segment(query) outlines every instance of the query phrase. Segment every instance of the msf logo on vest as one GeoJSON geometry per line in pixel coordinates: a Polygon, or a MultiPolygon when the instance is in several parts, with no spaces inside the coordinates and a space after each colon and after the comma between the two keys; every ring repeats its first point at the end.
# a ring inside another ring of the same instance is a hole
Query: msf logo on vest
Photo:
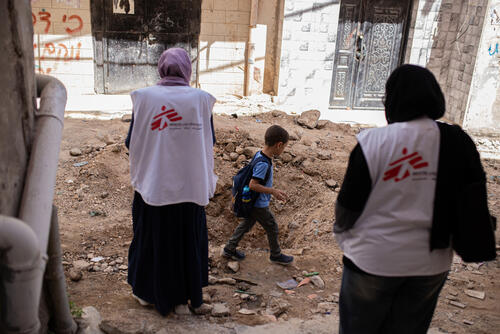
{"type": "Polygon", "coordinates": [[[166,106],[162,106],[161,108],[162,112],[157,115],[153,117],[153,121],[151,124],[151,130],[154,131],[156,130],[161,131],[166,128],[167,128],[169,123],[177,122],[181,120],[182,120],[182,116],[181,116],[173,109],[166,110],[166,106]]]}
{"type": "Polygon", "coordinates": [[[388,181],[392,179],[396,182],[399,182],[405,179],[411,175],[410,170],[418,170],[429,166],[429,164],[423,160],[422,156],[417,152],[409,154],[407,148],[403,148],[402,153],[403,157],[389,164],[389,170],[385,171],[383,181],[388,181]]]}

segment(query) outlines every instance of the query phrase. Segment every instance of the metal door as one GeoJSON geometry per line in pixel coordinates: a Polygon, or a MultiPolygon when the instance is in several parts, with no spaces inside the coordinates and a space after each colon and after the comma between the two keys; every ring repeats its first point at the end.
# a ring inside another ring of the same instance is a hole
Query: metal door
{"type": "Polygon", "coordinates": [[[410,0],[343,0],[341,5],[337,38],[337,42],[330,100],[330,106],[334,108],[361,109],[383,109],[382,99],[385,93],[385,83],[392,70],[400,64],[403,58],[403,52],[410,6],[410,0]]]}
{"type": "Polygon", "coordinates": [[[182,47],[186,49],[194,61],[192,78],[196,78],[196,59],[201,18],[201,0],[92,0],[91,5],[92,31],[94,43],[94,62],[95,92],[100,93],[125,93],[131,90],[154,84],[158,81],[157,64],[160,55],[166,48],[175,47],[182,47]]]}

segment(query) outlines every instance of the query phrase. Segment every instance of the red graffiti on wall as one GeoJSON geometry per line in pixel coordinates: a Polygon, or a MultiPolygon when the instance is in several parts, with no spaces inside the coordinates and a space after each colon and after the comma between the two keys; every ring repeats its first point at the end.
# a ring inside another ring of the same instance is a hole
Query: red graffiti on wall
{"type": "MultiPolygon", "coordinates": [[[[62,15],[61,21],[66,24],[65,29],[66,33],[72,35],[77,34],[82,31],[84,24],[82,19],[79,15],[74,14],[70,15],[62,15]]],[[[36,15],[32,12],[32,21],[35,28],[38,21],[40,24],[45,23],[45,26],[43,31],[45,34],[49,32],[52,23],[51,20],[51,13],[46,11],[39,11],[38,14],[38,20],[36,15]]]]}
{"type": "Polygon", "coordinates": [[[42,21],[46,23],[46,25],[44,31],[46,34],[49,30],[51,25],[51,20],[50,22],[51,15],[50,13],[41,11],[41,12],[38,13],[39,17],[40,17],[40,21],[42,21]]]}
{"type": "Polygon", "coordinates": [[[64,15],[63,18],[63,22],[65,23],[68,21],[74,20],[78,21],[78,26],[75,27],[77,28],[71,29],[67,27],[65,29],[68,34],[73,34],[81,31],[83,27],[83,22],[80,16],[76,15],[71,15],[68,19],[66,15],[64,15]]]}
{"type": "MultiPolygon", "coordinates": [[[[44,69],[39,63],[36,67],[39,73],[48,74],[55,70],[57,70],[58,62],[63,61],[63,62],[76,61],[80,60],[81,42],[78,42],[76,46],[72,45],[69,46],[64,43],[57,43],[47,42],[40,46],[39,53],[39,61],[55,61],[54,65],[53,63],[54,68],[49,67],[44,69]]],[[[38,45],[35,42],[33,45],[34,49],[38,49],[38,45]]]]}

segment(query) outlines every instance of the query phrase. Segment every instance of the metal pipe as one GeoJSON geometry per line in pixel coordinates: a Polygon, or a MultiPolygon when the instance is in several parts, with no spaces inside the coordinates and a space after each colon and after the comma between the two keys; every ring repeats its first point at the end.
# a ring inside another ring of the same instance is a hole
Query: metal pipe
{"type": "Polygon", "coordinates": [[[0,215],[0,251],[1,255],[0,260],[0,302],[0,333],[11,334],[27,333],[34,334],[39,332],[40,324],[38,319],[39,303],[41,293],[43,272],[45,265],[45,259],[42,255],[38,246],[38,240],[32,229],[19,219],[0,215]]]}
{"type": "Polygon", "coordinates": [[[62,264],[62,254],[60,244],[57,207],[53,206],[52,212],[48,250],[48,260],[44,277],[45,298],[51,321],[51,330],[58,334],[72,334],[76,332],[77,326],[71,315],[66,289],[64,272],[62,264]]]}
{"type": "Polygon", "coordinates": [[[60,146],[62,136],[64,113],[67,95],[64,85],[58,80],[48,76],[36,75],[37,85],[41,98],[40,109],[36,114],[36,132],[28,167],[25,185],[21,202],[19,218],[31,227],[38,238],[39,247],[42,254],[46,254],[48,243],[52,206],[60,146]]]}
{"type": "MultiPolygon", "coordinates": [[[[19,216],[26,224],[24,226],[32,235],[30,242],[18,242],[16,247],[32,247],[36,249],[39,255],[45,258],[49,244],[49,234],[51,237],[50,252],[56,255],[47,268],[47,288],[54,302],[54,308],[56,323],[62,331],[57,333],[76,333],[76,325],[70,315],[60,257],[60,247],[57,221],[53,219],[57,212],[53,212],[52,206],[60,146],[62,136],[64,113],[67,95],[64,85],[56,79],[48,76],[37,75],[37,95],[41,97],[40,110],[35,114],[36,120],[36,131],[31,153],[20,207],[19,216]]],[[[16,278],[10,283],[8,275],[0,284],[4,285],[11,284],[15,287],[21,286],[25,289],[12,296],[15,304],[2,307],[2,311],[9,310],[4,322],[8,327],[1,333],[36,333],[40,330],[39,311],[43,274],[46,265],[43,261],[39,261],[41,270],[37,275],[32,274],[29,278],[22,280],[16,278]],[[18,320],[18,313],[22,316],[23,323],[16,327],[9,325],[18,320]],[[28,303],[37,310],[33,313],[30,308],[28,313],[22,306],[28,303]]],[[[3,244],[9,240],[2,240],[3,244]]],[[[9,289],[6,295],[11,294],[9,289]]]]}

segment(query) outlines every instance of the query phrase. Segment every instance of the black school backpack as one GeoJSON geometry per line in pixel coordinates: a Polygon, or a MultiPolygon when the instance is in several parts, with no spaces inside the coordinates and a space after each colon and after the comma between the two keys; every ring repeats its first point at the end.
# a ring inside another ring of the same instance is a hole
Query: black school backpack
{"type": "Polygon", "coordinates": [[[265,185],[269,179],[272,166],[272,163],[270,159],[262,155],[258,157],[254,156],[250,163],[239,170],[237,174],[233,177],[232,194],[232,205],[234,214],[238,217],[248,217],[260,193],[251,191],[251,200],[248,202],[242,202],[242,194],[244,186],[248,186],[253,174],[253,169],[258,162],[265,162],[269,165],[264,179],[261,184],[265,185]]]}

